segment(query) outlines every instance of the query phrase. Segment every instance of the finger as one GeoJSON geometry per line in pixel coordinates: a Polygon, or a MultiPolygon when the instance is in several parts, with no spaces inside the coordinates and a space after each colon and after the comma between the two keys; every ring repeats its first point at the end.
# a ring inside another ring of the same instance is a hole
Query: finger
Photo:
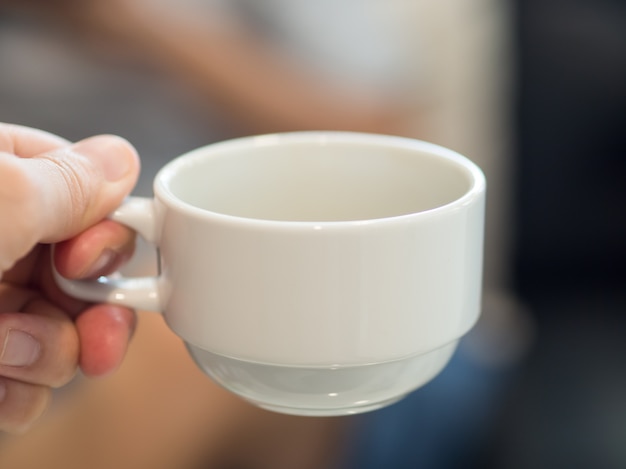
{"type": "Polygon", "coordinates": [[[89,303],[69,296],[60,289],[53,276],[52,272],[51,245],[38,245],[30,253],[15,264],[11,269],[4,273],[0,287],[0,313],[21,311],[27,301],[17,302],[17,298],[23,296],[15,293],[21,289],[29,294],[29,300],[42,295],[60,310],[73,319],[89,305],[89,303]]]}
{"type": "Polygon", "coordinates": [[[119,205],[125,196],[129,194],[136,181],[139,170],[139,162],[136,152],[130,144],[121,138],[112,136],[98,136],[31,158],[17,158],[13,155],[0,152],[0,172],[2,179],[0,186],[0,226],[11,226],[0,238],[0,275],[28,253],[39,242],[55,242],[70,238],[96,223],[119,205]]]}
{"type": "Polygon", "coordinates": [[[71,144],[70,142],[56,135],[40,130],[13,124],[0,123],[0,151],[16,155],[20,157],[27,158],[57,149],[71,144]]]}
{"type": "Polygon", "coordinates": [[[78,363],[88,377],[104,376],[116,370],[125,356],[129,342],[136,327],[136,317],[135,312],[125,307],[110,305],[93,305],[85,309],[78,317],[75,326],[66,314],[53,305],[39,298],[36,291],[0,283],[0,374],[24,381],[57,387],[66,383],[74,376],[78,363]],[[24,313],[8,313],[20,310],[24,313]]]}
{"type": "Polygon", "coordinates": [[[17,434],[23,433],[31,427],[35,421],[39,419],[48,407],[51,399],[51,391],[48,387],[30,384],[0,377],[0,431],[4,431],[17,434]]]}
{"type": "Polygon", "coordinates": [[[8,313],[0,314],[0,375],[28,383],[59,387],[69,382],[77,371],[79,356],[79,340],[77,331],[69,317],[48,302],[40,298],[33,298],[22,309],[23,313],[8,313]]]}
{"type": "Polygon", "coordinates": [[[37,217],[41,242],[56,242],[67,239],[83,231],[104,218],[118,206],[131,191],[135,184],[139,173],[139,161],[136,151],[127,141],[119,137],[105,135],[90,138],[77,143],[72,146],[42,154],[34,158],[20,160],[26,171],[30,174],[38,189],[34,212],[37,217]]]}
{"type": "Polygon", "coordinates": [[[127,261],[132,257],[135,246],[135,232],[126,227],[110,220],[104,220],[75,237],[67,241],[57,244],[55,250],[55,264],[60,274],[70,279],[87,278],[96,278],[102,275],[107,275],[116,271],[127,261]]]}
{"type": "Polygon", "coordinates": [[[84,374],[91,377],[100,377],[111,373],[119,367],[126,353],[129,341],[132,336],[136,326],[136,316],[133,311],[125,307],[110,305],[97,305],[88,309],[77,318],[76,325],[81,345],[79,364],[84,374]]]}
{"type": "MultiPolygon", "coordinates": [[[[87,230],[76,238],[76,243],[72,242],[58,244],[55,254],[60,273],[69,278],[88,278],[113,273],[132,256],[134,248],[134,232],[116,223],[107,220],[87,230]],[[112,259],[108,257],[108,252],[114,253],[112,259]],[[103,258],[110,261],[102,263],[103,258]]],[[[54,305],[70,317],[74,319],[88,307],[89,303],[69,296],[60,289],[52,273],[51,247],[47,245],[40,245],[3,275],[0,285],[0,313],[7,312],[20,311],[27,300],[38,295],[39,290],[54,305]]]]}
{"type": "MultiPolygon", "coordinates": [[[[50,257],[48,249],[39,258],[39,266],[35,269],[38,273],[36,283],[48,299],[68,314],[71,318],[75,318],[84,311],[88,303],[69,296],[61,290],[52,273],[52,261],[62,276],[73,279],[83,278],[88,279],[110,274],[116,271],[132,257],[135,245],[135,233],[122,225],[109,220],[105,220],[68,241],[57,244],[54,251],[54,262],[50,257]]],[[[20,263],[9,274],[13,271],[19,271],[20,263]]]]}

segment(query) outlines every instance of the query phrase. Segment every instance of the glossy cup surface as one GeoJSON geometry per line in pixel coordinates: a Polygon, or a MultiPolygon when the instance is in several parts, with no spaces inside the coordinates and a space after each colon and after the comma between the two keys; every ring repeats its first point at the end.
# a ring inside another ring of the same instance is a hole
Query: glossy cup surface
{"type": "Polygon", "coordinates": [[[479,316],[485,183],[481,172],[468,159],[441,147],[409,139],[349,133],[306,132],[239,139],[199,149],[174,161],[158,174],[155,185],[162,273],[161,290],[166,321],[187,343],[189,350],[203,370],[229,389],[262,406],[289,413],[331,415],[369,410],[393,401],[434,377],[447,362],[459,338],[471,328],[479,316]]]}
{"type": "Polygon", "coordinates": [[[375,409],[395,401],[430,380],[445,366],[461,337],[475,324],[480,310],[485,188],[484,175],[471,161],[448,149],[407,138],[342,132],[300,132],[237,139],[204,147],[177,158],[157,173],[154,199],[136,198],[125,202],[111,217],[131,227],[158,247],[160,271],[158,278],[107,278],[79,283],[56,276],[60,286],[69,294],[89,301],[112,302],[137,308],[161,311],[170,328],[183,339],[200,368],[225,387],[264,408],[301,415],[338,415],[375,409]]]}

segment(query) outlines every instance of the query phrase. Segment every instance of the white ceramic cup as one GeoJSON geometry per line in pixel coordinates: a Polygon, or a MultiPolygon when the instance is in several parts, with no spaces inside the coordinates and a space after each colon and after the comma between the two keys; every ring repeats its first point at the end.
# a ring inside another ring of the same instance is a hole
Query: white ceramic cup
{"type": "Polygon", "coordinates": [[[184,340],[196,363],[219,384],[264,408],[300,415],[342,415],[375,409],[394,402],[431,379],[446,365],[461,337],[475,324],[480,312],[485,189],[485,179],[479,168],[463,156],[439,146],[407,138],[344,132],[299,132],[242,138],[215,144],[192,151],[170,162],[156,175],[153,198],[130,198],[111,217],[129,226],[158,247],[160,271],[157,278],[102,278],[97,281],[72,281],[56,276],[62,288],[75,297],[162,312],[169,327],[184,340]]]}

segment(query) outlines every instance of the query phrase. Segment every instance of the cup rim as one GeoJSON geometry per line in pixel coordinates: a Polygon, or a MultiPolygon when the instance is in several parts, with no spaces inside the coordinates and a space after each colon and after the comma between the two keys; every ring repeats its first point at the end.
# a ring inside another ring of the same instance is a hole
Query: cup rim
{"type": "Polygon", "coordinates": [[[293,131],[240,137],[208,144],[185,153],[166,164],[156,175],[153,186],[155,197],[170,207],[194,217],[255,225],[298,228],[310,228],[358,226],[365,224],[376,224],[429,218],[468,205],[486,190],[486,179],[481,169],[470,159],[453,150],[436,144],[413,138],[389,135],[346,131],[293,131]],[[222,213],[197,207],[180,199],[169,188],[168,183],[182,167],[221,151],[254,146],[260,147],[274,145],[280,142],[293,143],[313,142],[324,143],[365,144],[369,143],[424,152],[446,159],[464,170],[469,175],[470,187],[462,196],[448,203],[429,209],[400,215],[360,220],[306,221],[275,220],[246,217],[222,213]]]}

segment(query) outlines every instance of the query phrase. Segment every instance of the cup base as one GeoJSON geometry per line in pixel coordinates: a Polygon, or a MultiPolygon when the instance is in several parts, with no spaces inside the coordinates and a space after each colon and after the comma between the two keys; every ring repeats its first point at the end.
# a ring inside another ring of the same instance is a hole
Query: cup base
{"type": "Polygon", "coordinates": [[[236,359],[213,353],[189,344],[187,348],[199,367],[217,383],[248,401],[265,409],[287,414],[305,416],[336,416],[357,414],[372,411],[395,403],[436,376],[446,365],[457,347],[458,340],[430,352],[393,361],[353,366],[302,367],[264,364],[236,359]]]}
{"type": "Polygon", "coordinates": [[[256,402],[246,399],[247,401],[252,403],[263,409],[284,414],[300,416],[321,417],[341,416],[354,415],[368,412],[378,410],[398,402],[404,398],[406,394],[384,401],[359,406],[355,406],[344,409],[312,409],[288,407],[283,406],[269,405],[263,404],[265,403],[256,402]]]}

